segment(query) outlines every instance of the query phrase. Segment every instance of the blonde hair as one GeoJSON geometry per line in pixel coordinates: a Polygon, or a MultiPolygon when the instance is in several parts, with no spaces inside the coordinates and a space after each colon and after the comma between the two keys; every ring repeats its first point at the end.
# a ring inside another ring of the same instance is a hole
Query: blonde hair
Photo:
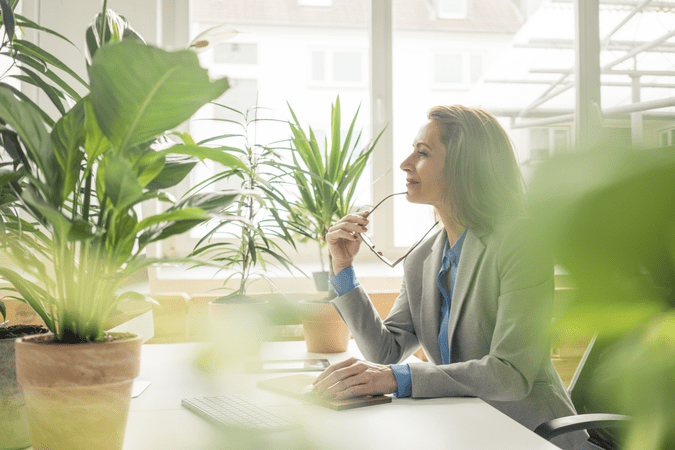
{"type": "Polygon", "coordinates": [[[440,139],[446,149],[446,157],[445,166],[448,172],[448,181],[445,187],[446,198],[452,210],[454,221],[468,228],[488,232],[492,231],[496,221],[505,216],[521,216],[525,214],[524,188],[523,180],[510,139],[495,117],[485,111],[458,105],[451,106],[438,106],[431,109],[428,114],[429,119],[441,125],[441,134],[440,139]]]}

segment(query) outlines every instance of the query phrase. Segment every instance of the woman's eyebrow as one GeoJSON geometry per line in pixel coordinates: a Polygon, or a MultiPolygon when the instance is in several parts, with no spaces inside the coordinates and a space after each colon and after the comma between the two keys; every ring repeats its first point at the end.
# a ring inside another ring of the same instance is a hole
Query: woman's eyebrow
{"type": "Polygon", "coordinates": [[[423,146],[429,149],[429,150],[433,150],[433,148],[427,144],[423,142],[417,142],[413,144],[413,147],[416,148],[419,146],[423,146]]]}

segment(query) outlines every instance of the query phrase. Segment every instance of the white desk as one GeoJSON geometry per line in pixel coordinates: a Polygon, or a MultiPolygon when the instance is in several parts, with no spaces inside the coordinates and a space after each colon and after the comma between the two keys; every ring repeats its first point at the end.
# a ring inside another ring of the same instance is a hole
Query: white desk
{"type": "MultiPolygon", "coordinates": [[[[477,398],[411,399],[395,399],[390,403],[343,411],[336,411],[256,388],[255,383],[260,379],[277,377],[285,374],[244,375],[236,369],[209,375],[197,369],[194,362],[200,354],[206,354],[210,348],[207,344],[158,344],[143,346],[140,379],[150,381],[151,385],[137,398],[132,400],[123,450],[205,450],[229,448],[274,449],[380,449],[507,450],[558,450],[554,446],[477,398]],[[303,430],[257,442],[232,442],[233,436],[224,436],[215,426],[181,406],[181,397],[212,395],[220,393],[239,393],[301,422],[303,430]]],[[[261,352],[262,359],[294,359],[310,357],[325,357],[334,363],[352,356],[361,357],[353,339],[347,353],[322,355],[307,353],[304,341],[265,343],[261,352]]]]}

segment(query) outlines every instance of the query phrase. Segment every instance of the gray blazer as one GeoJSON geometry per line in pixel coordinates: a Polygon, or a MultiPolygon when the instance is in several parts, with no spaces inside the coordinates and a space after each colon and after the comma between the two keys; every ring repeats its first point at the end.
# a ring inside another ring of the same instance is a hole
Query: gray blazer
{"type": "MultiPolygon", "coordinates": [[[[364,289],[360,286],[333,300],[333,304],[351,331],[361,352],[367,360],[382,364],[400,363],[422,346],[430,362],[410,363],[413,398],[465,396],[478,397],[530,429],[549,419],[575,414],[575,410],[550,359],[550,332],[553,298],[553,272],[550,260],[543,261],[543,254],[525,231],[526,221],[520,220],[502,225],[490,234],[478,233],[468,230],[461,253],[451,304],[448,328],[450,364],[443,366],[438,341],[442,296],[437,284],[446,234],[444,230],[433,235],[410,254],[404,262],[404,275],[400,294],[384,322],[377,313],[364,289]]],[[[582,446],[589,436],[583,430],[556,438],[551,441],[563,449],[574,450],[582,446]]]]}

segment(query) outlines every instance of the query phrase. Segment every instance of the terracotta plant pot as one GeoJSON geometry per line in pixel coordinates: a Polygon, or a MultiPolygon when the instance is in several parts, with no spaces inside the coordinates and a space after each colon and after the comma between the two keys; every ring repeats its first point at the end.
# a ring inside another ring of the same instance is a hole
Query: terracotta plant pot
{"type": "Polygon", "coordinates": [[[18,336],[45,333],[47,328],[33,325],[17,326],[0,329],[11,337],[0,336],[0,450],[13,449],[23,449],[31,446],[31,440],[28,426],[27,411],[23,392],[16,378],[15,351],[15,341],[18,336]]]}
{"type": "Polygon", "coordinates": [[[138,375],[140,366],[141,337],[136,335],[113,335],[116,339],[101,343],[63,344],[50,343],[53,336],[49,334],[20,338],[16,342],[17,379],[23,388],[27,406],[30,431],[34,450],[117,450],[122,448],[134,378],[138,375]]]}
{"type": "Polygon", "coordinates": [[[270,323],[268,319],[268,301],[246,296],[241,296],[224,303],[212,302],[208,303],[208,315],[211,326],[213,339],[222,355],[231,363],[258,354],[265,339],[269,333],[270,323]]]}
{"type": "Polygon", "coordinates": [[[351,334],[347,326],[332,305],[326,302],[306,301],[300,301],[300,318],[303,326],[303,330],[308,351],[314,353],[338,353],[346,351],[348,346],[351,334]]]}

